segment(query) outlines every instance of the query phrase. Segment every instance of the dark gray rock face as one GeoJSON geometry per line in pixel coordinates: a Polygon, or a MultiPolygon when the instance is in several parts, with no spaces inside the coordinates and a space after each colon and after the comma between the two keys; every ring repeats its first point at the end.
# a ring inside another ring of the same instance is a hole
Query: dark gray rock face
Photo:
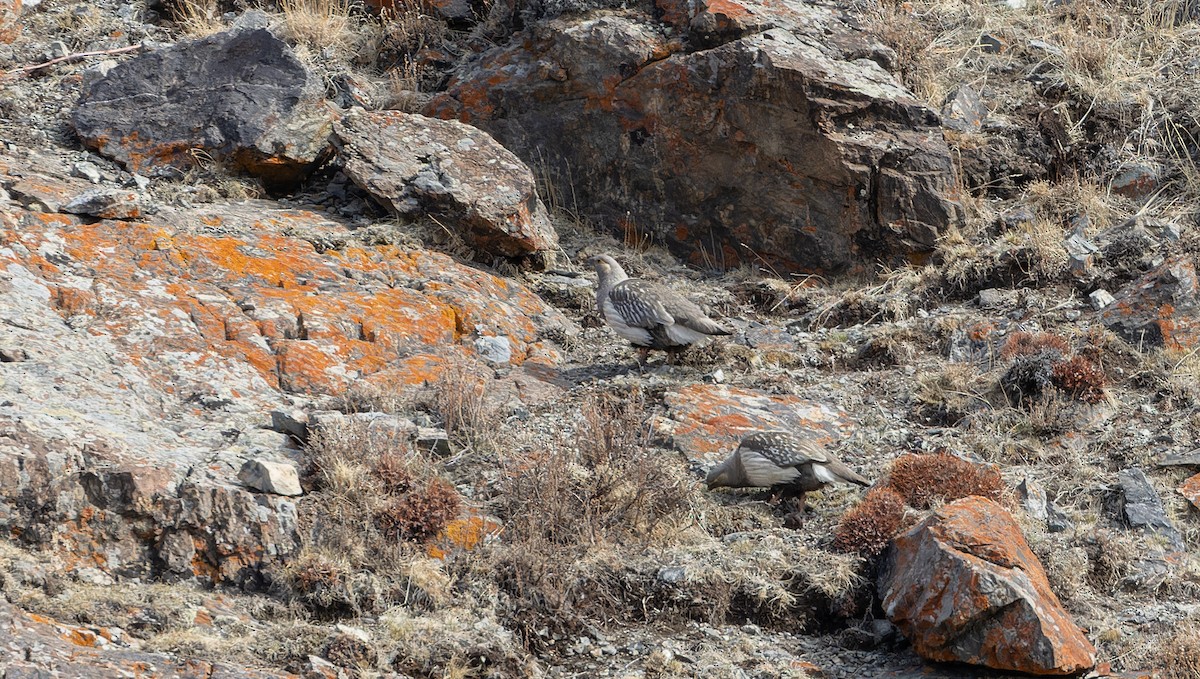
{"type": "Polygon", "coordinates": [[[295,56],[289,46],[264,28],[240,28],[151,52],[120,64],[86,90],[71,118],[75,129],[87,145],[124,164],[129,171],[150,175],[167,167],[184,170],[207,158],[224,160],[270,184],[284,184],[301,179],[321,161],[329,149],[329,134],[337,111],[325,104],[321,84],[295,56]]]}
{"type": "Polygon", "coordinates": [[[887,50],[853,28],[831,5],[794,3],[726,2],[711,7],[663,0],[661,21],[629,10],[545,21],[508,46],[493,49],[465,68],[424,110],[430,115],[458,119],[485,129],[528,162],[544,165],[573,207],[634,243],[651,237],[698,265],[735,266],[742,262],[766,262],[779,271],[838,272],[866,267],[879,260],[893,261],[931,248],[939,232],[961,220],[962,208],[955,200],[953,168],[936,113],[922,106],[878,62],[890,63],[887,50]]]}

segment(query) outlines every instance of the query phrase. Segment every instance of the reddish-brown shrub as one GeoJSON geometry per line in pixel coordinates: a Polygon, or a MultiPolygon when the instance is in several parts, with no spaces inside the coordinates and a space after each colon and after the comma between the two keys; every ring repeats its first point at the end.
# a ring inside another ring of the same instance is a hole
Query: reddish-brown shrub
{"type": "Polygon", "coordinates": [[[405,457],[392,451],[387,451],[380,455],[372,467],[372,472],[380,481],[383,485],[386,493],[393,494],[405,493],[411,489],[414,480],[407,461],[405,457]]]}
{"type": "Polygon", "coordinates": [[[938,452],[933,454],[905,455],[894,461],[888,475],[887,485],[898,493],[911,507],[928,510],[935,501],[950,502],[967,496],[976,495],[1002,501],[1004,486],[998,469],[971,463],[946,452],[938,452]]]}
{"type": "Polygon", "coordinates": [[[386,536],[392,539],[423,541],[435,536],[452,520],[458,516],[461,506],[461,497],[455,488],[443,479],[434,478],[421,490],[413,489],[388,501],[376,515],[377,523],[386,536]]]}
{"type": "Polygon", "coordinates": [[[856,505],[844,514],[834,532],[833,550],[841,552],[855,552],[867,558],[876,556],[884,550],[892,538],[902,530],[905,524],[905,509],[904,500],[900,494],[889,488],[880,486],[873,489],[856,505]]]}
{"type": "Polygon", "coordinates": [[[1037,354],[1046,351],[1052,351],[1064,356],[1070,353],[1069,343],[1060,336],[1048,333],[1032,333],[1021,331],[1013,334],[1008,338],[1001,350],[1001,357],[1007,360],[1022,356],[1037,354]]]}
{"type": "Polygon", "coordinates": [[[1058,362],[1052,367],[1051,381],[1059,389],[1076,399],[1091,404],[1099,403],[1104,397],[1105,376],[1103,372],[1089,360],[1079,355],[1068,360],[1058,362]]]}

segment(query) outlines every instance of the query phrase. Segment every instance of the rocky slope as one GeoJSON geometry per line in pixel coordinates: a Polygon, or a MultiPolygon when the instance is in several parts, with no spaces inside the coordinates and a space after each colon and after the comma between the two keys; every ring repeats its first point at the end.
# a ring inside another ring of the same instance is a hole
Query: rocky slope
{"type": "MultiPolygon", "coordinates": [[[[0,521],[8,537],[0,547],[0,668],[9,676],[606,676],[821,677],[1194,676],[1200,665],[1195,555],[1199,467],[1196,246],[1184,145],[1153,167],[1116,159],[1125,136],[1152,149],[1150,126],[1129,129],[1138,102],[1096,87],[1099,66],[1082,21],[1100,15],[1131,32],[1150,19],[1126,7],[1055,8],[723,3],[612,8],[498,4],[377,16],[313,3],[270,14],[202,4],[0,3],[0,521]],[[731,338],[693,349],[682,366],[637,368],[631,350],[596,318],[584,260],[613,253],[634,273],[678,288],[735,330],[731,338]],[[809,516],[796,528],[765,493],[705,491],[700,479],[748,430],[783,427],[821,438],[876,486],[811,493],[809,516]],[[948,65],[935,44],[960,46],[971,55],[948,65]],[[996,72],[982,93],[960,84],[996,72]],[[107,52],[25,68],[79,51],[107,52]]],[[[1192,37],[1184,14],[1158,26],[1152,46],[1161,66],[1192,37]]],[[[1185,130],[1187,117],[1175,112],[1156,129],[1185,130]]]]}

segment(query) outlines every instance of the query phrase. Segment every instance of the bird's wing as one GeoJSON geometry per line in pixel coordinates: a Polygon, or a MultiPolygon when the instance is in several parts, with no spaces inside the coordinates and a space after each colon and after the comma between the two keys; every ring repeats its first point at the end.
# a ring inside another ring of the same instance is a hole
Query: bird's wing
{"type": "Polygon", "coordinates": [[[670,325],[675,323],[675,319],[664,306],[662,295],[663,288],[641,280],[629,279],[616,285],[609,293],[608,299],[627,325],[634,327],[651,328],[660,325],[670,325]]]}
{"type": "Polygon", "coordinates": [[[706,315],[702,308],[682,295],[672,290],[664,288],[662,298],[665,309],[674,318],[676,323],[707,335],[727,335],[732,333],[728,330],[706,315]]]}
{"type": "Polygon", "coordinates": [[[764,457],[780,467],[797,467],[809,463],[828,464],[832,458],[822,446],[810,439],[803,439],[784,432],[769,431],[771,432],[758,432],[743,439],[740,447],[744,450],[752,451],[764,457]]]}
{"type": "Polygon", "coordinates": [[[792,482],[802,475],[800,471],[796,466],[781,466],[762,452],[743,448],[739,452],[746,479],[750,485],[758,487],[768,487],[792,482]]]}

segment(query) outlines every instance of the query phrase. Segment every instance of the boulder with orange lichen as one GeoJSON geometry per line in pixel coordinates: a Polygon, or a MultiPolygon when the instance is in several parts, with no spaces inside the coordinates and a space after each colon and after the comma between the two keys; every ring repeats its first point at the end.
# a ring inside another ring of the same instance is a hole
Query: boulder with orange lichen
{"type": "Polygon", "coordinates": [[[1038,675],[1074,675],[1094,667],[1096,650],[1053,594],[1043,568],[1026,543],[1015,520],[1000,505],[984,498],[972,496],[949,504],[897,538],[885,558],[877,583],[884,611],[910,641],[918,654],[930,660],[959,662],[1038,675]]]}
{"type": "Polygon", "coordinates": [[[0,0],[0,43],[12,43],[20,33],[20,26],[18,22],[22,7],[22,0],[0,0]]]}
{"type": "MultiPolygon", "coordinates": [[[[472,360],[479,337],[505,337],[513,370],[558,362],[557,351],[542,338],[550,328],[567,329],[570,323],[523,286],[420,248],[359,244],[341,221],[264,201],[186,210],[164,209],[150,222],[98,220],[11,207],[0,213],[0,346],[18,348],[27,359],[4,372],[5,399],[0,404],[0,529],[24,544],[53,550],[69,573],[100,572],[111,576],[201,581],[255,587],[263,566],[298,550],[295,498],[256,492],[237,479],[247,460],[261,458],[298,463],[300,452],[286,434],[270,430],[270,412],[321,396],[340,396],[357,383],[378,380],[393,394],[435,380],[446,361],[472,360]],[[315,247],[325,241],[343,243],[337,248],[315,247]]],[[[15,169],[0,164],[0,182],[7,183],[15,169]]]]}
{"type": "Polygon", "coordinates": [[[470,247],[495,256],[521,259],[543,269],[559,242],[545,207],[537,194],[533,174],[523,162],[481,130],[453,121],[444,121],[396,111],[365,112],[357,109],[343,118],[335,127],[346,174],[377,200],[400,215],[409,218],[434,218],[464,240],[470,247]]]}
{"type": "Polygon", "coordinates": [[[1175,256],[1131,283],[1117,293],[1114,301],[1103,308],[1101,318],[1106,326],[1127,341],[1140,348],[1164,347],[1188,350],[1200,342],[1200,293],[1194,263],[1186,256],[1175,256]]]}
{"type": "Polygon", "coordinates": [[[208,159],[220,160],[260,178],[269,185],[287,185],[300,181],[327,156],[336,110],[325,102],[321,81],[295,55],[289,46],[264,26],[265,16],[258,21],[244,17],[242,24],[232,30],[162,48],[125,61],[87,87],[70,121],[85,144],[123,164],[129,171],[153,176],[171,167],[177,173],[208,159]]]}
{"type": "Polygon", "coordinates": [[[632,243],[652,238],[698,265],[727,267],[764,262],[775,271],[842,272],[931,251],[939,234],[962,221],[951,158],[936,115],[887,73],[896,55],[877,43],[832,4],[763,2],[759,0],[691,2],[660,0],[654,16],[633,9],[597,12],[542,21],[508,44],[491,49],[462,69],[423,111],[429,115],[460,120],[486,130],[528,162],[540,161],[585,214],[632,243]]]}
{"type": "Polygon", "coordinates": [[[691,462],[716,463],[734,449],[745,435],[754,431],[783,429],[800,435],[817,437],[823,444],[834,441],[847,434],[853,423],[846,415],[824,404],[790,395],[776,395],[755,390],[711,384],[692,384],[667,393],[665,397],[669,418],[658,420],[658,427],[691,462]]]}

